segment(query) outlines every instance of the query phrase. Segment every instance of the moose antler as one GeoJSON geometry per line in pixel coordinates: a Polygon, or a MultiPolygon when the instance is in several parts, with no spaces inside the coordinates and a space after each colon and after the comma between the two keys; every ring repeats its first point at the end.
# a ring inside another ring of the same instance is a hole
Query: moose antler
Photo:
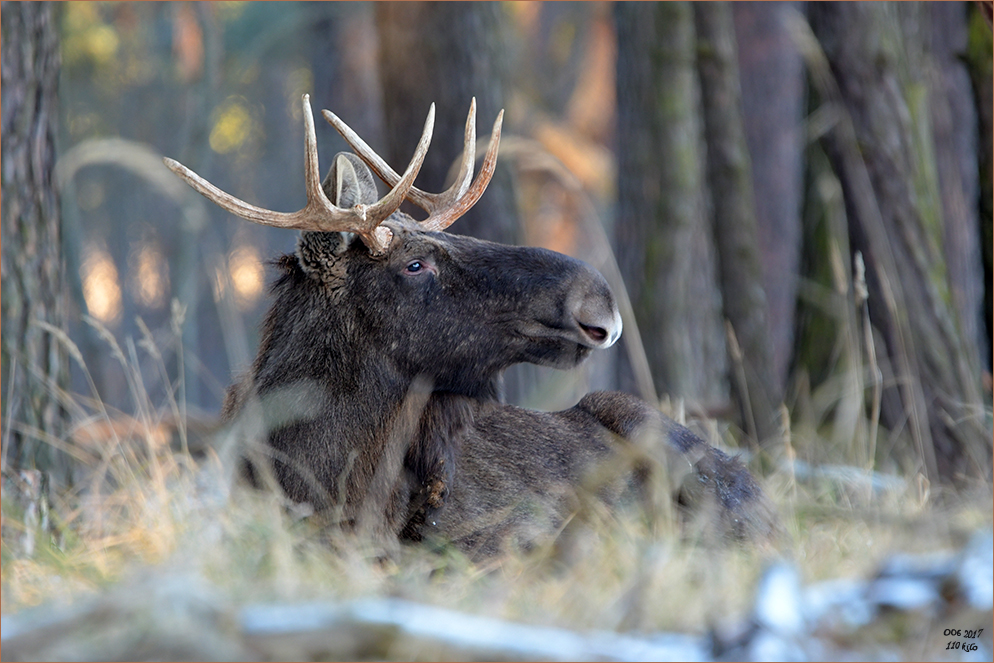
{"type": "Polygon", "coordinates": [[[395,176],[391,191],[374,204],[358,204],[350,208],[340,208],[329,200],[321,187],[314,122],[308,95],[304,93],[302,100],[305,129],[305,179],[307,203],[303,209],[293,213],[278,212],[254,206],[223,191],[173,159],[164,158],[165,165],[200,193],[227,211],[244,219],[268,226],[311,231],[346,231],[358,234],[372,254],[379,255],[385,251],[391,236],[389,229],[380,226],[401,204],[408,194],[424,160],[432,136],[435,108],[431,105],[422,135],[414,155],[403,176],[395,176]]]}
{"type": "MultiPolygon", "coordinates": [[[[474,96],[471,103],[465,129],[464,148],[459,172],[453,185],[443,193],[428,193],[411,186],[407,192],[408,199],[430,214],[421,224],[427,230],[443,230],[464,214],[476,203],[487,187],[495,170],[503,116],[503,109],[498,115],[494,124],[489,145],[478,177],[471,185],[476,151],[476,100],[474,96]]],[[[348,126],[332,112],[323,109],[322,115],[339,132],[354,151],[388,186],[395,186],[403,179],[348,126]]]]}

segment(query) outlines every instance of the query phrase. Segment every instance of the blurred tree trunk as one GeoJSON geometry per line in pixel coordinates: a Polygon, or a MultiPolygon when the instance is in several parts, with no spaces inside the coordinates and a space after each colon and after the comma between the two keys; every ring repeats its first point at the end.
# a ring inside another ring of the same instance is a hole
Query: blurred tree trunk
{"type": "MultiPolygon", "coordinates": [[[[658,390],[705,407],[724,406],[728,399],[726,346],[711,229],[707,220],[700,93],[696,67],[696,42],[693,11],[688,3],[621,3],[616,6],[618,41],[617,85],[619,162],[616,240],[618,261],[627,284],[658,390]]],[[[622,375],[622,386],[631,388],[631,380],[622,375]]]]}
{"type": "MultiPolygon", "coordinates": [[[[448,183],[447,179],[451,166],[461,155],[465,123],[471,99],[475,96],[477,101],[477,137],[487,139],[497,115],[506,103],[505,90],[508,74],[503,9],[498,3],[442,2],[385,2],[375,4],[376,21],[379,37],[379,64],[382,87],[387,145],[386,159],[400,172],[407,166],[421,133],[430,104],[437,104],[433,140],[416,184],[426,191],[442,191],[448,183]]],[[[450,231],[513,245],[519,238],[516,203],[510,171],[499,163],[498,168],[486,193],[474,207],[450,231]]],[[[484,151],[478,150],[478,165],[484,151]]]]}
{"type": "Polygon", "coordinates": [[[944,229],[951,224],[967,224],[963,218],[951,218],[944,205],[935,144],[933,66],[926,41],[930,27],[929,6],[916,3],[811,3],[811,25],[832,71],[814,72],[813,80],[824,103],[842,105],[835,125],[824,136],[825,149],[841,182],[852,247],[865,257],[871,323],[881,334],[885,347],[877,349],[886,386],[881,414],[883,425],[895,432],[908,431],[920,469],[930,480],[989,474],[992,436],[980,396],[980,351],[955,303],[956,273],[962,270],[979,271],[982,267],[967,255],[954,255],[944,229]],[[966,263],[951,269],[950,260],[966,263]]]}
{"type": "Polygon", "coordinates": [[[802,10],[803,2],[735,2],[731,4],[734,22],[744,130],[751,164],[758,240],[767,306],[767,325],[769,330],[775,394],[786,387],[793,352],[802,240],[801,218],[805,144],[804,121],[806,92],[803,61],[783,19],[785,14],[802,10]]]}
{"type": "Polygon", "coordinates": [[[750,160],[744,132],[740,97],[741,93],[731,6],[724,2],[694,3],[698,48],[698,63],[707,149],[707,182],[713,202],[713,226],[716,245],[724,315],[730,328],[730,345],[734,387],[748,432],[762,445],[779,438],[778,410],[782,397],[773,372],[766,300],[758,243],[756,214],[750,160]]]}
{"type": "MultiPolygon", "coordinates": [[[[349,126],[371,146],[379,146],[385,143],[381,114],[369,111],[379,108],[381,103],[376,30],[373,6],[367,3],[308,3],[304,6],[311,15],[307,20],[313,35],[312,40],[315,45],[310,57],[314,80],[314,107],[332,110],[348,122],[349,126]]],[[[393,164],[397,169],[407,164],[393,164]]],[[[409,161],[410,153],[402,158],[409,161]]]]}
{"type": "MultiPolygon", "coordinates": [[[[979,125],[969,72],[963,61],[967,48],[967,4],[957,2],[930,3],[920,19],[927,31],[924,36],[926,52],[930,55],[930,64],[924,78],[928,86],[943,223],[943,244],[953,307],[961,324],[968,351],[973,352],[986,364],[987,358],[985,325],[982,317],[984,286],[981,268],[978,167],[979,125]]],[[[983,106],[990,107],[990,97],[983,106]]]]}
{"type": "Polygon", "coordinates": [[[983,318],[986,322],[986,333],[983,346],[987,349],[986,366],[989,373],[992,369],[992,336],[994,321],[994,309],[992,305],[992,294],[994,275],[992,268],[994,261],[994,225],[991,220],[994,215],[994,117],[994,106],[990,103],[994,93],[994,64],[992,60],[992,31],[979,3],[971,3],[968,17],[967,30],[966,58],[975,96],[979,130],[978,149],[979,183],[979,213],[981,228],[981,248],[984,267],[983,281],[986,285],[984,296],[984,311],[983,318]]]}
{"type": "Polygon", "coordinates": [[[5,445],[3,452],[5,465],[23,469],[37,468],[55,474],[57,479],[65,479],[69,468],[68,457],[57,452],[46,438],[61,438],[65,414],[57,395],[68,383],[68,363],[65,349],[56,337],[35,323],[41,322],[63,330],[65,309],[60,208],[53,179],[60,56],[55,6],[46,2],[4,2],[2,8],[2,143],[3,165],[2,210],[2,374],[5,445]]]}

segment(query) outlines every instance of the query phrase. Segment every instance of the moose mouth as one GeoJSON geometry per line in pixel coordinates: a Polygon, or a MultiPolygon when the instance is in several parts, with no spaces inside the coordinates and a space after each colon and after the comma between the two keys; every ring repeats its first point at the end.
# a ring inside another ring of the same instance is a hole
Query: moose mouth
{"type": "Polygon", "coordinates": [[[525,328],[519,330],[520,334],[527,339],[541,343],[546,343],[551,340],[558,340],[565,343],[575,344],[591,349],[605,349],[612,346],[620,337],[621,323],[619,314],[618,319],[585,322],[578,317],[573,317],[572,324],[539,320],[535,320],[525,328]]]}
{"type": "Polygon", "coordinates": [[[576,326],[566,326],[535,321],[534,326],[526,330],[520,330],[520,336],[528,343],[524,353],[524,361],[555,368],[566,369],[575,367],[588,357],[593,350],[610,346],[613,342],[610,332],[602,327],[576,322],[576,326]]]}
{"type": "Polygon", "coordinates": [[[577,324],[585,335],[592,340],[596,347],[600,347],[607,340],[609,335],[606,329],[597,326],[587,325],[577,319],[577,324]]]}

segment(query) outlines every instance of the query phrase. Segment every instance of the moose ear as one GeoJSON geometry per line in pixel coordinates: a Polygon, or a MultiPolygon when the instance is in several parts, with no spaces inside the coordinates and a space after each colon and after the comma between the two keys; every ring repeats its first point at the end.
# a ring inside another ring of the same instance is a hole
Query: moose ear
{"type": "Polygon", "coordinates": [[[378,200],[378,193],[372,173],[363,161],[352,153],[340,152],[335,157],[332,165],[322,185],[325,194],[332,203],[342,208],[350,208],[357,204],[372,204],[378,200]]]}

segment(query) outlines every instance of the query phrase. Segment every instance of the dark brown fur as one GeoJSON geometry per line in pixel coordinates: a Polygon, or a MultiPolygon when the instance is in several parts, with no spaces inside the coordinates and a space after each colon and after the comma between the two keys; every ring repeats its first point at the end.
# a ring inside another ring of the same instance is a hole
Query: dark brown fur
{"type": "MultiPolygon", "coordinates": [[[[746,468],[636,398],[622,393],[591,393],[571,409],[554,413],[531,411],[501,403],[501,374],[507,367],[523,361],[569,369],[582,361],[618,318],[612,293],[601,275],[584,263],[543,249],[505,246],[445,233],[424,232],[399,212],[387,223],[395,237],[384,256],[372,257],[359,240],[342,233],[302,233],[296,255],[282,257],[272,293],[274,301],[264,323],[258,355],[248,375],[230,388],[223,415],[229,422],[252,408],[262,415],[275,477],[291,499],[323,508],[338,507],[344,521],[410,540],[434,539],[453,542],[471,554],[491,554],[509,546],[528,545],[557,531],[579,502],[579,493],[595,467],[618,456],[619,446],[639,446],[649,457],[684,464],[691,478],[683,487],[684,500],[712,508],[719,531],[738,536],[766,535],[775,529],[775,516],[746,468]],[[424,267],[419,273],[407,273],[414,260],[424,267]]],[[[362,162],[348,154],[358,178],[328,196],[341,206],[377,199],[371,177],[362,162]]],[[[617,486],[601,488],[600,497],[613,501],[651,466],[642,465],[617,486]]]]}

